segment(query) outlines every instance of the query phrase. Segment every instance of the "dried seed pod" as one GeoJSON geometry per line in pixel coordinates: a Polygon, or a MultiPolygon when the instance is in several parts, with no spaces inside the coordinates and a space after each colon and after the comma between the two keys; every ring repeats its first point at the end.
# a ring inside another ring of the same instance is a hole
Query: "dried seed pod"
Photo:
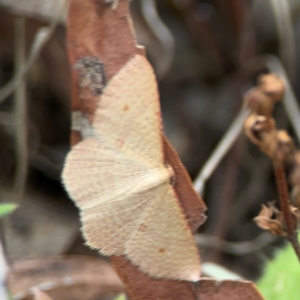
{"type": "Polygon", "coordinates": [[[267,95],[260,90],[256,88],[252,88],[245,94],[244,101],[251,111],[251,112],[256,114],[270,117],[271,116],[274,105],[274,101],[267,95]]]}
{"type": "Polygon", "coordinates": [[[269,73],[271,74],[265,74],[260,76],[258,79],[257,87],[264,93],[270,97],[274,102],[279,101],[283,98],[285,91],[285,83],[283,79],[281,77],[274,73],[269,73]]]}
{"type": "Polygon", "coordinates": [[[283,229],[282,223],[275,219],[271,219],[266,217],[262,217],[258,216],[253,219],[257,224],[259,227],[265,230],[267,230],[272,234],[278,236],[286,236],[286,234],[284,230],[283,229]]]}
{"type": "Polygon", "coordinates": [[[263,204],[260,212],[258,216],[253,219],[257,224],[260,228],[270,231],[271,234],[281,236],[285,236],[287,235],[284,229],[283,217],[281,212],[274,206],[274,202],[269,202],[267,206],[263,204]]]}
{"type": "Polygon", "coordinates": [[[267,117],[255,114],[251,114],[246,120],[244,124],[245,133],[249,137],[251,141],[255,144],[264,152],[271,157],[276,147],[277,143],[276,134],[275,122],[273,118],[267,118],[267,117]]]}

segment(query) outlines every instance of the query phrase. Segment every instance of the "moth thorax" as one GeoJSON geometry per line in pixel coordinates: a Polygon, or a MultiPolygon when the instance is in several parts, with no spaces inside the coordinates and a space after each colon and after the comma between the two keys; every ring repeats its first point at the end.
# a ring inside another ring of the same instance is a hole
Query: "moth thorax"
{"type": "Polygon", "coordinates": [[[170,181],[170,175],[169,171],[165,168],[156,168],[158,169],[153,169],[148,173],[140,179],[139,183],[135,186],[135,190],[137,193],[147,191],[150,189],[155,188],[170,181]]]}

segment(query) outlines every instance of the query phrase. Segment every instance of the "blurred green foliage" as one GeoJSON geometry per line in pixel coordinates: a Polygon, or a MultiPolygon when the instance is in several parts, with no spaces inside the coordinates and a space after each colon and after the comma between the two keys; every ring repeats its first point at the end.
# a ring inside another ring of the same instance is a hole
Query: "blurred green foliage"
{"type": "Polygon", "coordinates": [[[289,244],[278,253],[274,260],[267,263],[266,268],[264,274],[257,283],[259,289],[263,295],[267,300],[300,300],[300,264],[291,245],[289,244]]]}
{"type": "Polygon", "coordinates": [[[17,206],[17,205],[9,203],[5,203],[7,204],[0,204],[0,218],[12,212],[17,206]]]}
{"type": "Polygon", "coordinates": [[[123,293],[119,295],[115,298],[113,299],[116,300],[127,300],[127,298],[125,294],[123,293]]]}

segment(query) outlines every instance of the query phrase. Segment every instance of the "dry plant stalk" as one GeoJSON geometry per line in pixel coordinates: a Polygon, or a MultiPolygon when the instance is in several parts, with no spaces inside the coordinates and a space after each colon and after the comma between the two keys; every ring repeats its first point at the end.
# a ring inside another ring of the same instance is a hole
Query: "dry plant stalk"
{"type": "Polygon", "coordinates": [[[300,261],[300,247],[297,238],[297,225],[299,221],[299,213],[298,208],[291,205],[285,170],[287,168],[293,167],[291,182],[293,186],[294,196],[297,200],[299,198],[298,187],[300,183],[299,176],[300,175],[299,164],[297,164],[297,157],[299,160],[299,154],[296,150],[292,139],[285,130],[277,130],[276,126],[276,122],[272,117],[272,113],[274,105],[283,98],[285,87],[284,81],[276,74],[267,74],[259,77],[257,86],[249,91],[245,96],[245,101],[251,112],[244,124],[244,129],[246,134],[253,143],[259,147],[261,151],[268,155],[271,159],[273,163],[280,204],[280,211],[275,207],[274,203],[269,202],[268,206],[262,205],[262,209],[258,216],[254,219],[261,228],[268,230],[274,235],[284,236],[290,241],[300,261]]]}

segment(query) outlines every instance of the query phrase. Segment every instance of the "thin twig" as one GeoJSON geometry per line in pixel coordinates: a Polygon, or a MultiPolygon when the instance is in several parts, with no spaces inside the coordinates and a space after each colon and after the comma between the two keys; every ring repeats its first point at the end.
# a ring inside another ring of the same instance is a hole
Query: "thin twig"
{"type": "Polygon", "coordinates": [[[243,129],[243,124],[245,120],[249,114],[249,110],[243,107],[240,111],[215,149],[199,173],[194,181],[194,188],[199,194],[203,195],[204,189],[205,184],[207,180],[212,174],[220,162],[232,146],[242,131],[243,129]]]}
{"type": "MultiPolygon", "coordinates": [[[[23,194],[25,186],[27,174],[28,159],[27,142],[27,125],[26,94],[26,89],[25,80],[26,79],[22,78],[19,84],[16,88],[15,93],[14,113],[15,119],[15,154],[16,164],[14,184],[14,193],[18,201],[20,200],[23,194]]],[[[21,16],[17,16],[15,19],[15,73],[18,74],[22,69],[25,63],[25,29],[26,23],[25,18],[21,16]]]]}
{"type": "Polygon", "coordinates": [[[65,0],[63,4],[62,8],[58,14],[54,18],[52,22],[49,27],[44,27],[40,28],[35,36],[34,40],[31,47],[28,59],[26,63],[20,71],[12,78],[10,82],[5,85],[0,91],[0,103],[4,101],[16,88],[30,69],[38,57],[39,54],[43,47],[50,38],[56,27],[59,23],[64,12],[70,0],[65,0]]]}
{"type": "MultiPolygon", "coordinates": [[[[218,202],[214,209],[214,219],[219,220],[216,222],[211,222],[211,230],[209,230],[212,235],[217,237],[223,240],[226,236],[230,227],[228,225],[231,218],[231,209],[236,192],[236,182],[238,174],[239,164],[239,157],[237,149],[238,148],[236,143],[229,152],[224,160],[225,160],[225,170],[223,170],[223,175],[226,174],[225,179],[222,175],[222,181],[218,190],[218,202]]],[[[217,249],[212,249],[207,256],[207,260],[215,261],[215,262],[219,261],[221,256],[221,252],[217,249]]]]}
{"type": "Polygon", "coordinates": [[[294,82],[296,74],[296,52],[295,37],[292,20],[291,10],[289,1],[283,0],[270,0],[270,3],[273,9],[274,15],[275,17],[279,43],[279,54],[281,59],[285,66],[290,78],[294,82]]]}
{"type": "Polygon", "coordinates": [[[300,143],[300,110],[298,102],[290,83],[289,77],[287,75],[284,68],[281,63],[279,59],[275,56],[268,55],[270,56],[267,56],[263,57],[265,64],[272,72],[276,73],[280,76],[285,80],[286,88],[285,95],[283,101],[284,106],[286,111],[294,130],[298,140],[300,143]]]}
{"type": "Polygon", "coordinates": [[[159,76],[163,77],[169,70],[173,62],[174,56],[175,47],[175,43],[174,38],[171,32],[161,19],[157,11],[157,4],[155,0],[141,0],[140,3],[141,8],[141,12],[149,28],[158,40],[160,43],[163,51],[160,57],[160,61],[158,66],[159,76]]]}
{"type": "Polygon", "coordinates": [[[234,215],[234,218],[229,219],[228,224],[229,228],[235,227],[239,225],[242,220],[254,206],[257,206],[257,200],[261,198],[263,195],[264,186],[267,186],[268,179],[266,175],[270,173],[271,165],[269,161],[264,156],[260,156],[255,162],[250,162],[251,166],[249,168],[248,172],[250,173],[248,183],[245,187],[240,193],[237,198],[232,205],[231,210],[232,215],[234,215]]]}
{"type": "Polygon", "coordinates": [[[285,171],[282,165],[281,164],[280,166],[278,162],[274,164],[274,170],[279,197],[280,207],[283,214],[285,224],[288,235],[287,239],[290,241],[294,249],[299,260],[300,262],[300,246],[297,237],[297,231],[295,230],[295,226],[293,220],[292,214],[290,208],[289,197],[289,193],[287,184],[285,171]]]}

